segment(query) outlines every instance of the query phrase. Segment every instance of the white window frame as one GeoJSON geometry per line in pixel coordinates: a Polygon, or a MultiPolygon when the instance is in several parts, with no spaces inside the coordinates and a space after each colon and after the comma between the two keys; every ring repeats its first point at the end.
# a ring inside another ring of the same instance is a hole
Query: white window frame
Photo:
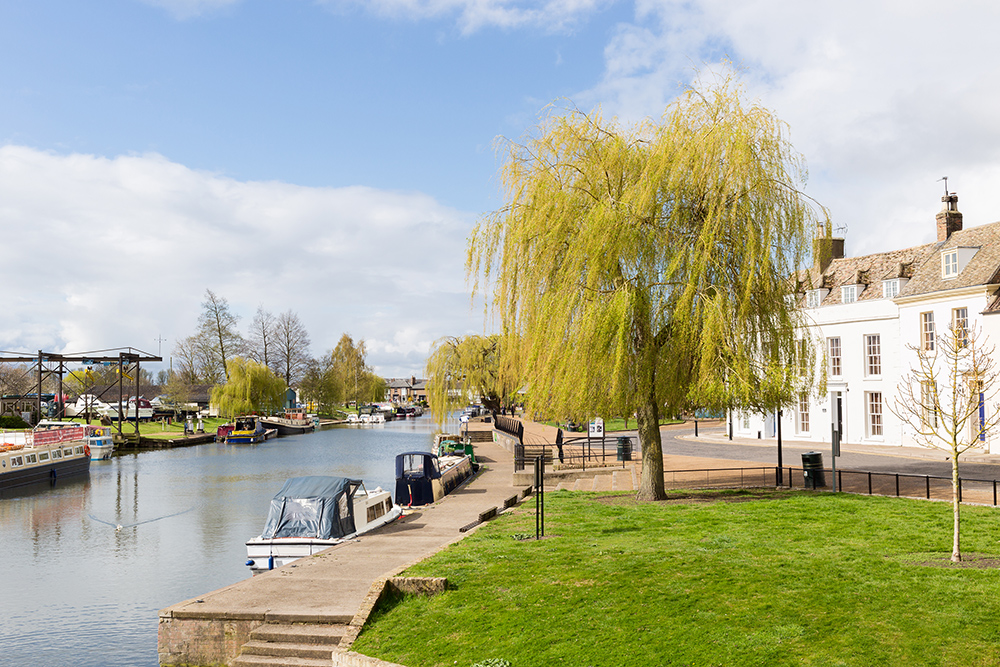
{"type": "Polygon", "coordinates": [[[864,334],[865,377],[881,377],[881,351],[880,334],[864,334]]]}
{"type": "Polygon", "coordinates": [[[884,435],[884,407],[882,393],[881,391],[873,391],[865,393],[866,426],[868,437],[881,439],[884,435]]]}
{"type": "Polygon", "coordinates": [[[920,333],[921,349],[927,351],[934,351],[936,339],[936,332],[934,320],[934,315],[933,311],[920,312],[920,333]]]}
{"type": "Polygon", "coordinates": [[[845,285],[841,287],[841,301],[843,304],[856,303],[858,295],[857,285],[845,285]]]}
{"type": "Polygon", "coordinates": [[[808,393],[803,392],[799,394],[796,413],[796,427],[799,434],[810,434],[810,403],[808,393]]]}
{"type": "Polygon", "coordinates": [[[900,283],[899,279],[893,279],[889,280],[884,280],[882,284],[883,288],[883,298],[894,298],[899,295],[900,287],[900,283]]]}
{"type": "Polygon", "coordinates": [[[967,346],[969,342],[968,334],[969,330],[968,325],[968,309],[964,307],[952,309],[952,327],[959,342],[959,346],[963,348],[967,346]]]}
{"type": "Polygon", "coordinates": [[[942,253],[941,257],[942,263],[942,279],[949,279],[957,277],[959,273],[959,268],[958,249],[942,253]]]}
{"type": "Polygon", "coordinates": [[[843,364],[841,338],[839,337],[831,337],[827,339],[827,343],[828,351],[830,376],[835,377],[841,377],[843,374],[843,364]]]}

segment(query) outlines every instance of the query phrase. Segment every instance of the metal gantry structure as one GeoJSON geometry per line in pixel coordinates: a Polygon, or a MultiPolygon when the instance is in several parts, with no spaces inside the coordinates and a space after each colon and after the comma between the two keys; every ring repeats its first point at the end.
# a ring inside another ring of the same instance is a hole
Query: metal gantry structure
{"type": "MultiPolygon", "coordinates": [[[[125,382],[127,378],[134,381],[134,395],[138,397],[141,363],[162,362],[162,357],[130,347],[71,354],[59,354],[40,351],[36,354],[0,351],[0,363],[29,364],[28,373],[33,374],[36,390],[34,396],[3,397],[0,414],[7,414],[11,401],[25,407],[32,398],[37,416],[42,417],[43,384],[52,377],[57,377],[57,394],[61,401],[64,394],[63,377],[67,370],[67,364],[81,364],[88,367],[98,364],[102,366],[117,366],[116,381],[108,384],[98,398],[117,388],[118,413],[117,432],[122,435],[124,412],[122,404],[127,397],[125,382]]],[[[138,435],[138,400],[136,404],[135,430],[138,435]]],[[[58,416],[61,420],[63,415],[61,410],[58,416]]]]}

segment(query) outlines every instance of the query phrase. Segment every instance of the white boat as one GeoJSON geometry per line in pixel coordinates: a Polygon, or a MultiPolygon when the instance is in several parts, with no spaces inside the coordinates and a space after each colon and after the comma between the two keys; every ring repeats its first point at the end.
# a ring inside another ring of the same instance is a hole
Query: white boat
{"type": "Polygon", "coordinates": [[[113,420],[117,420],[119,415],[117,408],[114,407],[91,394],[84,394],[79,396],[75,404],[65,406],[65,415],[69,417],[79,416],[83,416],[89,413],[93,419],[106,416],[113,420]]]}
{"type": "Polygon", "coordinates": [[[362,481],[330,476],[309,476],[289,479],[271,501],[270,511],[262,534],[246,542],[248,559],[246,563],[255,575],[317,553],[391,522],[401,515],[402,509],[393,503],[390,493],[379,488],[368,492],[362,481]]]}
{"type": "Polygon", "coordinates": [[[114,449],[111,427],[105,427],[87,426],[87,434],[85,441],[90,451],[91,461],[111,460],[114,449]]]}
{"type": "Polygon", "coordinates": [[[135,420],[138,412],[138,421],[148,421],[152,419],[154,414],[154,409],[152,403],[147,399],[141,396],[137,397],[132,396],[123,405],[123,415],[125,420],[135,420]]]}
{"type": "Polygon", "coordinates": [[[90,457],[85,440],[85,426],[74,424],[66,427],[49,429],[44,428],[30,432],[21,431],[0,433],[0,490],[47,481],[54,484],[57,480],[70,476],[89,473],[90,457]]]}

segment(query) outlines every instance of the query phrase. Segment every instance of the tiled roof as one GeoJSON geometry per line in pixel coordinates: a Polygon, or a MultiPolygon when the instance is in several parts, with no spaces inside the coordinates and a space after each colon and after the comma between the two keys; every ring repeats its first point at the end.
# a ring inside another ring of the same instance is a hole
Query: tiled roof
{"type": "Polygon", "coordinates": [[[850,257],[832,260],[826,270],[820,274],[814,267],[800,273],[800,290],[807,290],[823,288],[830,290],[820,305],[835,305],[841,303],[841,286],[859,284],[866,286],[857,296],[858,301],[883,298],[882,281],[897,278],[910,278],[916,273],[915,268],[923,264],[928,256],[933,250],[935,243],[905,249],[857,257],[850,257]]]}
{"type": "Polygon", "coordinates": [[[933,250],[913,277],[901,291],[900,296],[909,296],[967,287],[997,283],[1000,272],[1000,222],[955,231],[949,239],[941,243],[932,244],[933,250]],[[973,247],[979,249],[957,277],[946,279],[942,278],[941,261],[941,253],[960,247],[973,247]]]}
{"type": "MultiPolygon", "coordinates": [[[[815,267],[799,273],[799,290],[803,292],[812,289],[825,288],[831,290],[822,301],[823,306],[841,304],[841,286],[861,284],[866,286],[857,297],[858,301],[882,299],[882,281],[901,277],[909,279],[897,295],[903,297],[1000,282],[1000,222],[955,231],[948,240],[899,250],[858,257],[850,257],[832,260],[826,270],[820,274],[815,267]],[[941,271],[941,253],[960,247],[975,247],[980,249],[956,278],[944,280],[941,271]]],[[[1000,313],[1000,302],[994,301],[988,311],[995,307],[1000,313]]]]}

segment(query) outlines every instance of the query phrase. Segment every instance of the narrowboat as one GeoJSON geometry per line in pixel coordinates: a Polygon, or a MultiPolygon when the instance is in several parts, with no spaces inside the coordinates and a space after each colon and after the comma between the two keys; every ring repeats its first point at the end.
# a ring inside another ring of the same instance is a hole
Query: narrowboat
{"type": "Polygon", "coordinates": [[[456,453],[440,456],[427,452],[415,451],[398,454],[395,461],[396,480],[395,499],[397,504],[410,507],[430,504],[438,501],[472,477],[479,467],[474,465],[469,455],[456,453]]]}
{"type": "Polygon", "coordinates": [[[47,481],[54,483],[59,479],[72,476],[88,474],[91,460],[91,453],[85,439],[86,431],[82,424],[69,427],[37,430],[33,432],[5,432],[0,435],[0,490],[8,489],[47,481]]]}
{"type": "Polygon", "coordinates": [[[309,418],[304,409],[299,408],[285,410],[284,414],[280,416],[262,417],[260,420],[265,428],[274,428],[279,436],[296,435],[314,431],[316,427],[316,420],[309,418]]]}

